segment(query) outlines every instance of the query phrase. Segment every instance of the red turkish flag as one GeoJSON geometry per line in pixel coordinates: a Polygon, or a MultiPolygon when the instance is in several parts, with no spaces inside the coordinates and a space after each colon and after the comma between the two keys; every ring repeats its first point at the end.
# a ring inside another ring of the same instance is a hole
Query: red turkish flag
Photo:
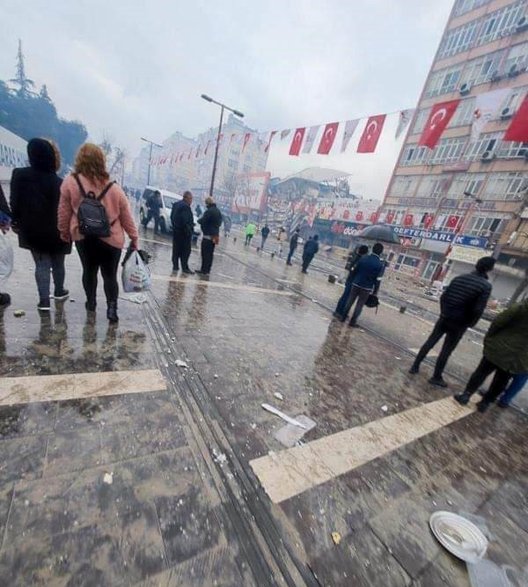
{"type": "Polygon", "coordinates": [[[356,220],[359,221],[363,220],[363,213],[362,211],[358,211],[356,214],[356,220]]]}
{"type": "Polygon", "coordinates": [[[370,216],[370,221],[374,224],[378,222],[379,216],[378,212],[373,212],[370,216]]]}
{"type": "Polygon", "coordinates": [[[423,223],[425,228],[429,228],[431,226],[433,219],[433,215],[431,214],[425,214],[423,218],[423,223]]]}
{"type": "Polygon", "coordinates": [[[295,131],[294,136],[291,143],[289,153],[290,156],[299,156],[306,128],[297,128],[295,131]]]}
{"type": "Polygon", "coordinates": [[[333,123],[328,123],[325,127],[318,149],[317,153],[319,154],[328,155],[332,147],[336,137],[339,124],[337,121],[333,123]]]}
{"type": "Polygon", "coordinates": [[[413,224],[413,215],[411,214],[406,214],[404,218],[404,225],[407,226],[412,226],[413,224]]]}
{"type": "Polygon", "coordinates": [[[343,212],[343,218],[344,220],[348,220],[350,218],[350,214],[349,210],[345,209],[343,212]]]}
{"type": "Polygon", "coordinates": [[[386,115],[378,115],[374,116],[370,116],[368,120],[358,145],[357,152],[360,153],[370,153],[375,152],[377,144],[381,134],[385,120],[386,115]]]}
{"type": "Polygon", "coordinates": [[[386,219],[386,223],[391,224],[393,222],[395,214],[391,212],[389,213],[387,213],[386,219]]]}
{"type": "Polygon", "coordinates": [[[510,141],[527,142],[528,140],[528,93],[524,99],[516,114],[513,118],[502,140],[510,141]]]}
{"type": "Polygon", "coordinates": [[[435,104],[432,108],[425,127],[419,140],[418,145],[427,147],[433,149],[438,142],[442,134],[455,112],[461,100],[459,99],[435,104]]]}
{"type": "Polygon", "coordinates": [[[452,228],[456,228],[458,225],[460,218],[459,216],[454,215],[450,215],[448,219],[447,226],[447,227],[452,228]]]}
{"type": "Polygon", "coordinates": [[[245,149],[250,140],[251,136],[251,133],[246,133],[244,137],[243,148],[242,146],[242,151],[243,153],[245,149]]]}

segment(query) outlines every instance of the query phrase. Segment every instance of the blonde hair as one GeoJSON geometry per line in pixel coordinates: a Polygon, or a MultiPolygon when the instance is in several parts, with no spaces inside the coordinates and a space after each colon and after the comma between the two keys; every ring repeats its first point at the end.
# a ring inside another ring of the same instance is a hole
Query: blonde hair
{"type": "Polygon", "coordinates": [[[106,169],[106,161],[105,154],[99,146],[91,143],[84,143],[79,149],[76,156],[74,168],[74,172],[77,174],[81,174],[90,180],[96,183],[101,183],[109,179],[109,175],[106,169]]]}

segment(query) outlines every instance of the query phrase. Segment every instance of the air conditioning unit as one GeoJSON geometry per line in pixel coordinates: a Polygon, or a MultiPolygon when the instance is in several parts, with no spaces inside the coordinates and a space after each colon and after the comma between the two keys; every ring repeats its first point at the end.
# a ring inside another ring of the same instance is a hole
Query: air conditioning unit
{"type": "Polygon", "coordinates": [[[521,72],[521,71],[516,64],[515,64],[511,66],[508,72],[508,77],[511,78],[518,76],[521,72]]]}
{"type": "Polygon", "coordinates": [[[490,78],[490,81],[493,82],[497,82],[501,80],[503,78],[497,70],[493,72],[490,78]]]}
{"type": "Polygon", "coordinates": [[[525,31],[528,30],[528,19],[526,16],[522,16],[519,20],[516,25],[515,33],[520,33],[525,31]]]}
{"type": "Polygon", "coordinates": [[[491,151],[486,151],[482,154],[481,159],[481,161],[484,162],[488,162],[492,161],[495,157],[495,154],[491,151]]]}
{"type": "Polygon", "coordinates": [[[513,116],[513,112],[511,108],[507,107],[501,111],[500,117],[503,121],[504,120],[511,118],[513,116]]]}
{"type": "Polygon", "coordinates": [[[464,96],[469,94],[471,91],[471,85],[467,83],[463,83],[465,84],[462,84],[459,90],[459,93],[464,96]]]}

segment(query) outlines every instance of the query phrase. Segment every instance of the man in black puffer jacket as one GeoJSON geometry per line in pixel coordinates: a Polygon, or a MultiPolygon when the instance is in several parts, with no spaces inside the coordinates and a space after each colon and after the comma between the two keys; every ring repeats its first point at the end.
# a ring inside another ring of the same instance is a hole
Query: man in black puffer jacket
{"type": "Polygon", "coordinates": [[[440,298],[441,315],[431,334],[418,353],[410,370],[411,374],[418,373],[421,362],[440,339],[445,335],[445,339],[436,363],[433,377],[428,382],[440,387],[448,387],[442,376],[443,371],[450,356],[463,336],[468,327],[472,327],[478,322],[484,311],[491,293],[492,287],[488,280],[488,274],[494,267],[496,260],[492,257],[484,257],[478,260],[474,272],[458,276],[453,279],[440,298]]]}
{"type": "Polygon", "coordinates": [[[222,223],[222,215],[214,202],[212,196],[205,199],[206,210],[202,217],[198,220],[202,229],[202,237],[201,248],[202,264],[201,269],[196,272],[203,275],[207,275],[210,273],[213,261],[215,245],[218,243],[220,227],[222,223]]]}

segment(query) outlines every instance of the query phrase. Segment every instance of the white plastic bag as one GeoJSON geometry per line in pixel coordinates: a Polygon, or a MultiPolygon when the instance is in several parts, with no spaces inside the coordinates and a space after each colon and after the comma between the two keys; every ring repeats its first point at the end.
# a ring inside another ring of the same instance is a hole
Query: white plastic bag
{"type": "Polygon", "coordinates": [[[12,272],[13,268],[13,263],[14,257],[13,248],[11,243],[7,236],[0,230],[0,282],[5,280],[9,277],[12,272]]]}
{"type": "Polygon", "coordinates": [[[138,292],[150,290],[151,286],[151,276],[150,271],[141,258],[141,257],[137,251],[133,251],[129,258],[124,264],[122,272],[122,278],[123,290],[128,293],[133,292],[138,292]]]}

